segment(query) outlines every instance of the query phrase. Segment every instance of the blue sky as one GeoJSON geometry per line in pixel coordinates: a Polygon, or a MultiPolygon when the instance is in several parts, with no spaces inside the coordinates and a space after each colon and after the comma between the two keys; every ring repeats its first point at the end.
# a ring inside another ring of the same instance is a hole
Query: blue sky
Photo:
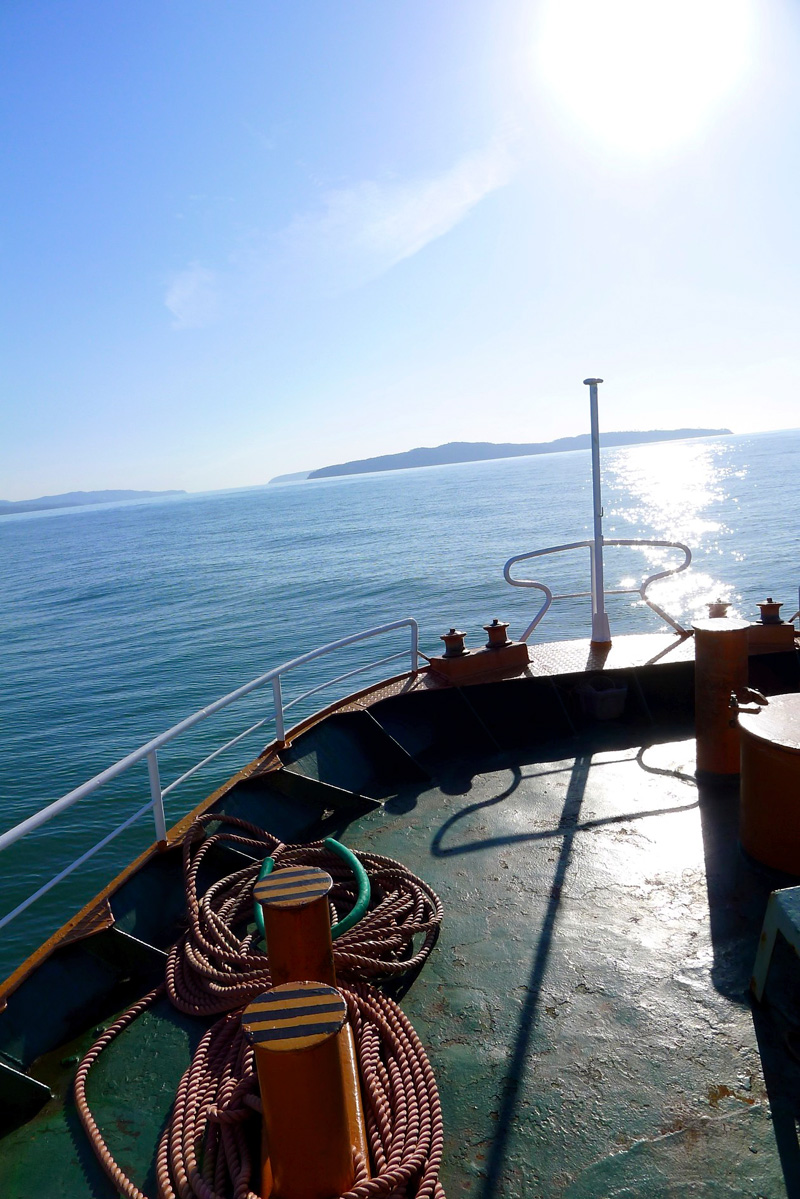
{"type": "Polygon", "coordinates": [[[603,375],[602,424],[609,429],[707,425],[743,431],[797,426],[800,167],[800,8],[786,0],[675,0],[670,6],[642,0],[503,0],[353,0],[346,4],[194,0],[6,0],[2,7],[1,354],[0,499],[93,488],[218,488],[263,484],[276,474],[449,440],[542,440],[587,430],[586,375],[603,375]]]}

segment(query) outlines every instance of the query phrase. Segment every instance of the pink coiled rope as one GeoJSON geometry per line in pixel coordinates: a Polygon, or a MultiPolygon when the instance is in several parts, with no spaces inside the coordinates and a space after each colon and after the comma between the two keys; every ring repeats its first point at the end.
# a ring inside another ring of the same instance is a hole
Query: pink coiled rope
{"type": "MultiPolygon", "coordinates": [[[[148,1199],[113,1158],[89,1107],[86,1084],[93,1064],[113,1040],[165,992],[179,1009],[194,1015],[228,1012],[205,1033],[179,1085],[169,1122],[158,1146],[156,1165],[159,1199],[260,1199],[256,1187],[260,1172],[260,1104],[253,1052],[241,1028],[242,1007],[270,986],[267,961],[252,933],[236,931],[249,918],[258,863],[233,873],[198,896],[197,875],[205,854],[222,841],[274,857],[277,869],[290,865],[319,865],[333,876],[333,920],[340,905],[353,906],[356,888],[341,860],[320,844],[288,846],[246,822],[225,818],[239,830],[205,835],[205,828],[215,817],[199,818],[183,841],[189,929],[169,954],[165,983],[138,1001],[101,1035],[78,1066],[74,1087],[78,1115],[104,1172],[125,1199],[148,1199]]],[[[349,980],[342,987],[356,1046],[373,1174],[369,1179],[363,1162],[355,1161],[355,1184],[345,1199],[445,1199],[439,1175],[443,1142],[441,1107],[432,1068],[417,1034],[397,1004],[361,978],[393,977],[419,967],[431,951],[442,919],[442,904],[430,887],[400,864],[377,854],[359,855],[378,896],[376,906],[335,944],[336,975],[349,980]],[[420,948],[413,948],[416,936],[423,938],[420,948]]]]}

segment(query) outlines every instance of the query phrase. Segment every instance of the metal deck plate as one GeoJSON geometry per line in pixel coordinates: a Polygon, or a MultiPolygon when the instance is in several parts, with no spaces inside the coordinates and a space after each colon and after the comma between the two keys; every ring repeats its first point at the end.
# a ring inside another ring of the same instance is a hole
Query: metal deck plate
{"type": "Polygon", "coordinates": [[[594,645],[588,639],[530,644],[531,672],[535,675],[556,675],[642,667],[659,663],[694,661],[694,643],[692,638],[657,633],[625,636],[613,640],[609,646],[594,645]]]}

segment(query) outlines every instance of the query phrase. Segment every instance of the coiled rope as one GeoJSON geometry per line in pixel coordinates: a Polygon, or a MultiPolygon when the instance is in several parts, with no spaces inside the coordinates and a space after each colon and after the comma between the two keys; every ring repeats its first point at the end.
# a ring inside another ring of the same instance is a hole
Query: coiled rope
{"type": "MultiPolygon", "coordinates": [[[[347,931],[364,916],[369,907],[371,896],[371,889],[369,877],[357,856],[346,846],[333,838],[327,837],[322,844],[333,851],[344,860],[354,875],[358,886],[358,898],[349,912],[332,927],[332,939],[336,939],[347,931]]],[[[262,939],[266,941],[266,929],[262,906],[256,902],[254,912],[256,924],[262,939]]],[[[272,872],[275,864],[273,858],[267,857],[258,874],[257,885],[272,872]]]]}
{"type": "MultiPolygon", "coordinates": [[[[226,829],[203,838],[206,825],[219,817],[200,817],[188,832],[182,847],[189,927],[170,952],[166,972],[167,993],[175,1007],[192,1015],[222,1013],[249,1002],[271,985],[267,956],[258,944],[258,932],[234,931],[252,917],[252,890],[260,868],[256,862],[210,886],[201,897],[198,893],[198,875],[206,855],[221,843],[274,859],[276,869],[292,866],[315,866],[326,870],[334,880],[331,894],[332,924],[337,924],[340,911],[352,909],[357,897],[357,882],[339,855],[328,849],[322,841],[300,846],[285,845],[253,824],[226,817],[226,829]]],[[[432,950],[444,913],[440,900],[431,887],[399,862],[377,854],[365,853],[358,855],[369,877],[375,905],[350,929],[334,941],[334,961],[338,980],[344,982],[396,977],[418,969],[432,950]],[[414,939],[421,935],[424,940],[415,952],[414,939]]]]}
{"type": "MultiPolygon", "coordinates": [[[[178,1088],[171,1116],[158,1148],[156,1166],[159,1199],[260,1199],[253,1182],[259,1177],[260,1104],[253,1052],[241,1028],[241,1008],[270,986],[266,955],[258,947],[255,933],[233,931],[252,917],[252,892],[260,864],[248,865],[198,895],[197,876],[206,853],[222,842],[272,856],[277,868],[310,864],[327,869],[335,881],[331,896],[333,922],[356,902],[358,886],[340,857],[320,842],[305,846],[289,846],[247,822],[227,817],[224,824],[238,828],[205,835],[205,826],[219,817],[205,816],[196,821],[185,838],[183,849],[189,928],[169,954],[165,982],[138,1001],[101,1035],[78,1066],[74,1087],[78,1115],[104,1172],[125,1199],[148,1199],[115,1161],[90,1110],[86,1093],[88,1073],[106,1047],[166,991],[176,1008],[196,1016],[228,1012],[206,1032],[178,1088]]],[[[360,859],[369,876],[375,906],[335,942],[334,957],[356,1044],[373,1175],[369,1179],[363,1162],[355,1161],[355,1184],[345,1199],[445,1199],[438,1175],[444,1134],[438,1092],[425,1050],[411,1025],[396,1003],[363,980],[393,977],[420,967],[434,944],[442,918],[442,903],[429,886],[391,858],[362,853],[360,859]],[[413,938],[422,935],[422,945],[415,951],[413,938]]]]}

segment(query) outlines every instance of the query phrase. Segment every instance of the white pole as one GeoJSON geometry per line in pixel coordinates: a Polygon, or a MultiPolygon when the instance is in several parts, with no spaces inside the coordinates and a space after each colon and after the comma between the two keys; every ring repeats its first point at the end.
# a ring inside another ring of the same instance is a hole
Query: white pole
{"type": "Polygon", "coordinates": [[[274,713],[276,730],[276,741],[281,744],[285,741],[285,734],[284,713],[282,699],[282,692],[280,676],[278,674],[273,680],[274,713]]]}
{"type": "Polygon", "coordinates": [[[153,807],[153,812],[156,834],[156,839],[159,844],[166,844],[167,836],[163,796],[160,780],[157,750],[151,750],[147,755],[147,761],[150,789],[153,807]]]}
{"type": "Polygon", "coordinates": [[[597,378],[583,380],[590,389],[591,438],[593,493],[594,531],[592,550],[592,644],[610,644],[611,640],[609,624],[604,604],[603,543],[602,521],[603,513],[601,497],[599,426],[597,386],[604,380],[597,378]]]}

